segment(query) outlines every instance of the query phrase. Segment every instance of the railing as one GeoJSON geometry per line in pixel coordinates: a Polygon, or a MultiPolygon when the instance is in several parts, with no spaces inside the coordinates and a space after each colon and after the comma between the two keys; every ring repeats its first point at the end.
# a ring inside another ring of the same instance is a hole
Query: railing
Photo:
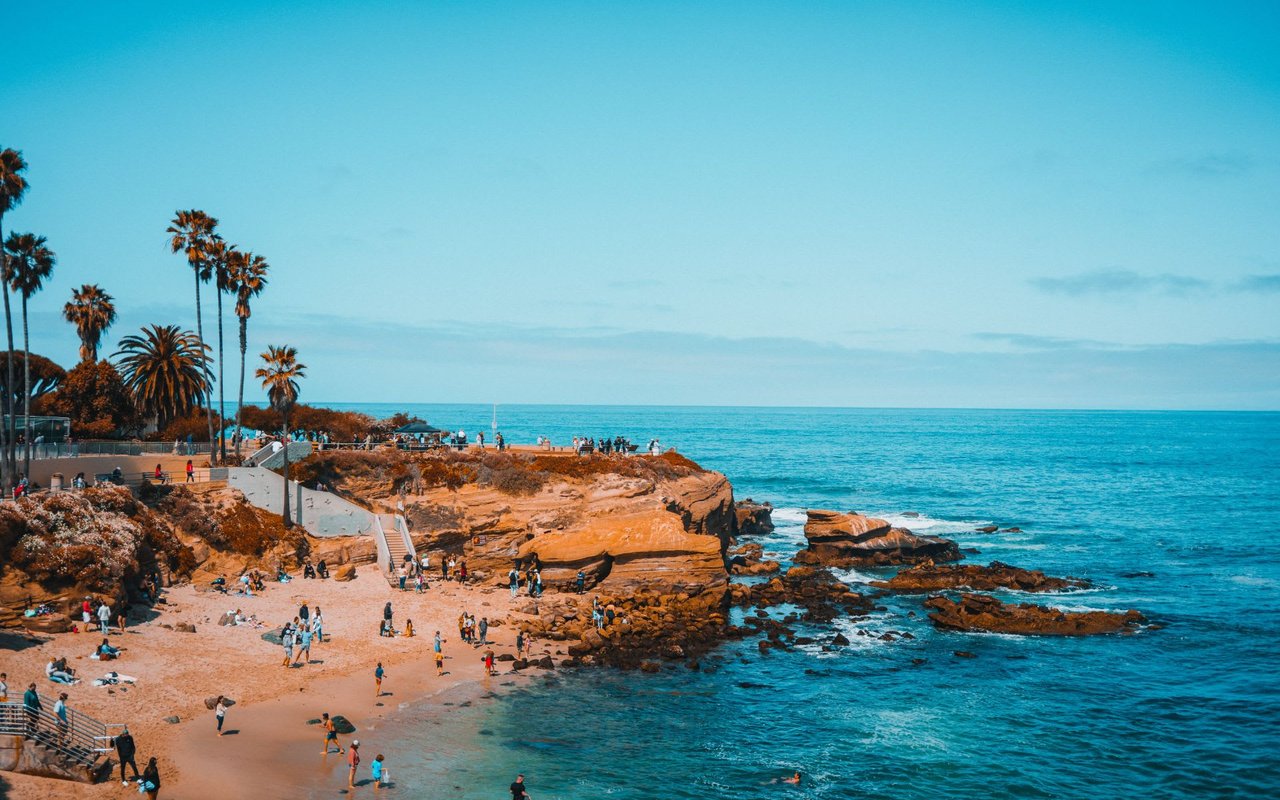
{"type": "Polygon", "coordinates": [[[67,708],[67,720],[65,724],[52,710],[55,702],[44,696],[40,698],[42,709],[32,712],[21,701],[0,703],[0,734],[22,736],[52,749],[75,763],[90,766],[99,758],[100,754],[110,750],[106,726],[94,719],[71,708],[67,708]]]}
{"type": "Polygon", "coordinates": [[[287,452],[290,463],[295,463],[311,455],[313,446],[310,441],[290,441],[286,447],[282,447],[276,450],[273,445],[268,445],[260,449],[248,457],[244,463],[269,469],[283,467],[284,461],[284,454],[287,452]]]}
{"type": "MultiPolygon", "coordinates": [[[[32,458],[37,460],[106,455],[174,455],[185,456],[206,455],[210,453],[209,443],[194,442],[190,445],[181,441],[176,448],[172,442],[155,442],[100,440],[83,440],[85,441],[42,443],[32,445],[32,458]]],[[[17,451],[20,456],[25,452],[25,445],[17,445],[17,451]]]]}

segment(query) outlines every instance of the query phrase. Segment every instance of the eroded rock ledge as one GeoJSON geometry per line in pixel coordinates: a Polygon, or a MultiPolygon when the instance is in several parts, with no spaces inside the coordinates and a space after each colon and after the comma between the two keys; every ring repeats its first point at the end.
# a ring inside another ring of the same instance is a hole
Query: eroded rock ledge
{"type": "Polygon", "coordinates": [[[866,566],[887,566],[919,563],[925,561],[956,561],[963,558],[956,543],[945,538],[917,535],[904,528],[895,528],[887,521],[854,513],[844,513],[828,510],[809,510],[804,530],[809,546],[795,555],[795,562],[801,564],[845,567],[866,566]]]}
{"type": "Polygon", "coordinates": [[[1003,589],[1031,592],[1045,592],[1087,588],[1091,585],[1089,581],[1070,577],[1062,578],[1047,576],[1040,570],[1026,570],[995,561],[986,566],[978,565],[940,565],[928,561],[903,570],[887,581],[873,581],[871,585],[878,588],[904,592],[920,592],[962,588],[983,591],[991,591],[1003,589]]]}
{"type": "Polygon", "coordinates": [[[923,604],[932,612],[928,615],[937,628],[964,631],[975,631],[1023,635],[1074,636],[1134,632],[1147,621],[1139,611],[1131,610],[1122,613],[1102,611],[1070,612],[1050,607],[1031,604],[1008,604],[990,596],[964,593],[958,601],[941,595],[931,597],[923,604]]]}

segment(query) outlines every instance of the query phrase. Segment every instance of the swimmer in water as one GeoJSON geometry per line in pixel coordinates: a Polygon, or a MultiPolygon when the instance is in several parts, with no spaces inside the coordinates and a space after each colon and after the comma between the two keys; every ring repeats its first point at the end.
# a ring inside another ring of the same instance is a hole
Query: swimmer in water
{"type": "Polygon", "coordinates": [[[788,777],[781,779],[783,783],[795,785],[799,785],[801,782],[801,774],[798,770],[792,777],[788,777]]]}

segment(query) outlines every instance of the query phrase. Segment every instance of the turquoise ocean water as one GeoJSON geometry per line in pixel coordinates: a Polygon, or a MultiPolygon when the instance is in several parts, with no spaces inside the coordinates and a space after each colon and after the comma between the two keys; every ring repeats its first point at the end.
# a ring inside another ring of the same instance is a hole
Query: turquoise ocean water
{"type": "MultiPolygon", "coordinates": [[[[1028,638],[935,632],[920,613],[921,597],[890,597],[872,618],[836,622],[854,644],[834,654],[807,647],[761,657],[752,639],[720,648],[696,673],[681,667],[656,675],[589,670],[540,676],[487,701],[448,709],[447,730],[413,705],[368,738],[405,737],[386,755],[399,792],[422,797],[501,798],[516,771],[525,773],[536,800],[615,798],[1083,798],[1280,797],[1280,414],[500,406],[499,428],[511,442],[622,434],[642,443],[653,437],[731,478],[738,496],[773,502],[778,531],[763,541],[767,551],[789,556],[802,542],[803,508],[820,507],[869,512],[922,532],[948,535],[981,552],[971,562],[998,561],[1096,580],[1098,589],[1041,599],[1069,609],[1139,609],[1167,628],[1128,637],[1028,638]],[[1024,529],[1021,534],[976,535],[974,526],[990,522],[1024,529]],[[909,630],[916,639],[887,642],[856,633],[909,630]],[[797,768],[806,777],[799,789],[770,782],[797,768]]],[[[407,409],[442,427],[489,430],[489,406],[348,406],[379,415],[407,409]]],[[[877,577],[875,570],[841,573],[854,585],[877,577]]]]}

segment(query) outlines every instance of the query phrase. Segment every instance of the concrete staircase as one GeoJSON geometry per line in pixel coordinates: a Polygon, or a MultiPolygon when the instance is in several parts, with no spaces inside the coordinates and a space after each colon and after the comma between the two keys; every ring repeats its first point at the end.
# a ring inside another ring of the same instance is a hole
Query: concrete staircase
{"type": "MultiPolygon", "coordinates": [[[[247,457],[246,463],[251,463],[256,466],[268,469],[277,469],[283,467],[286,449],[282,447],[279,451],[274,450],[272,445],[267,445],[247,457]]],[[[306,441],[288,443],[287,452],[290,464],[296,463],[311,455],[313,448],[313,443],[306,441]]]]}
{"type": "Polygon", "coordinates": [[[111,764],[106,755],[111,751],[110,738],[103,723],[72,709],[68,709],[68,722],[64,725],[52,712],[54,699],[41,696],[43,709],[34,716],[28,713],[20,700],[0,704],[0,770],[88,783],[98,782],[109,772],[111,764]]]}
{"type": "Polygon", "coordinates": [[[398,514],[377,514],[378,527],[375,533],[377,547],[379,568],[392,586],[398,588],[399,584],[397,568],[404,561],[406,555],[416,560],[416,550],[407,529],[404,517],[398,514]]]}

